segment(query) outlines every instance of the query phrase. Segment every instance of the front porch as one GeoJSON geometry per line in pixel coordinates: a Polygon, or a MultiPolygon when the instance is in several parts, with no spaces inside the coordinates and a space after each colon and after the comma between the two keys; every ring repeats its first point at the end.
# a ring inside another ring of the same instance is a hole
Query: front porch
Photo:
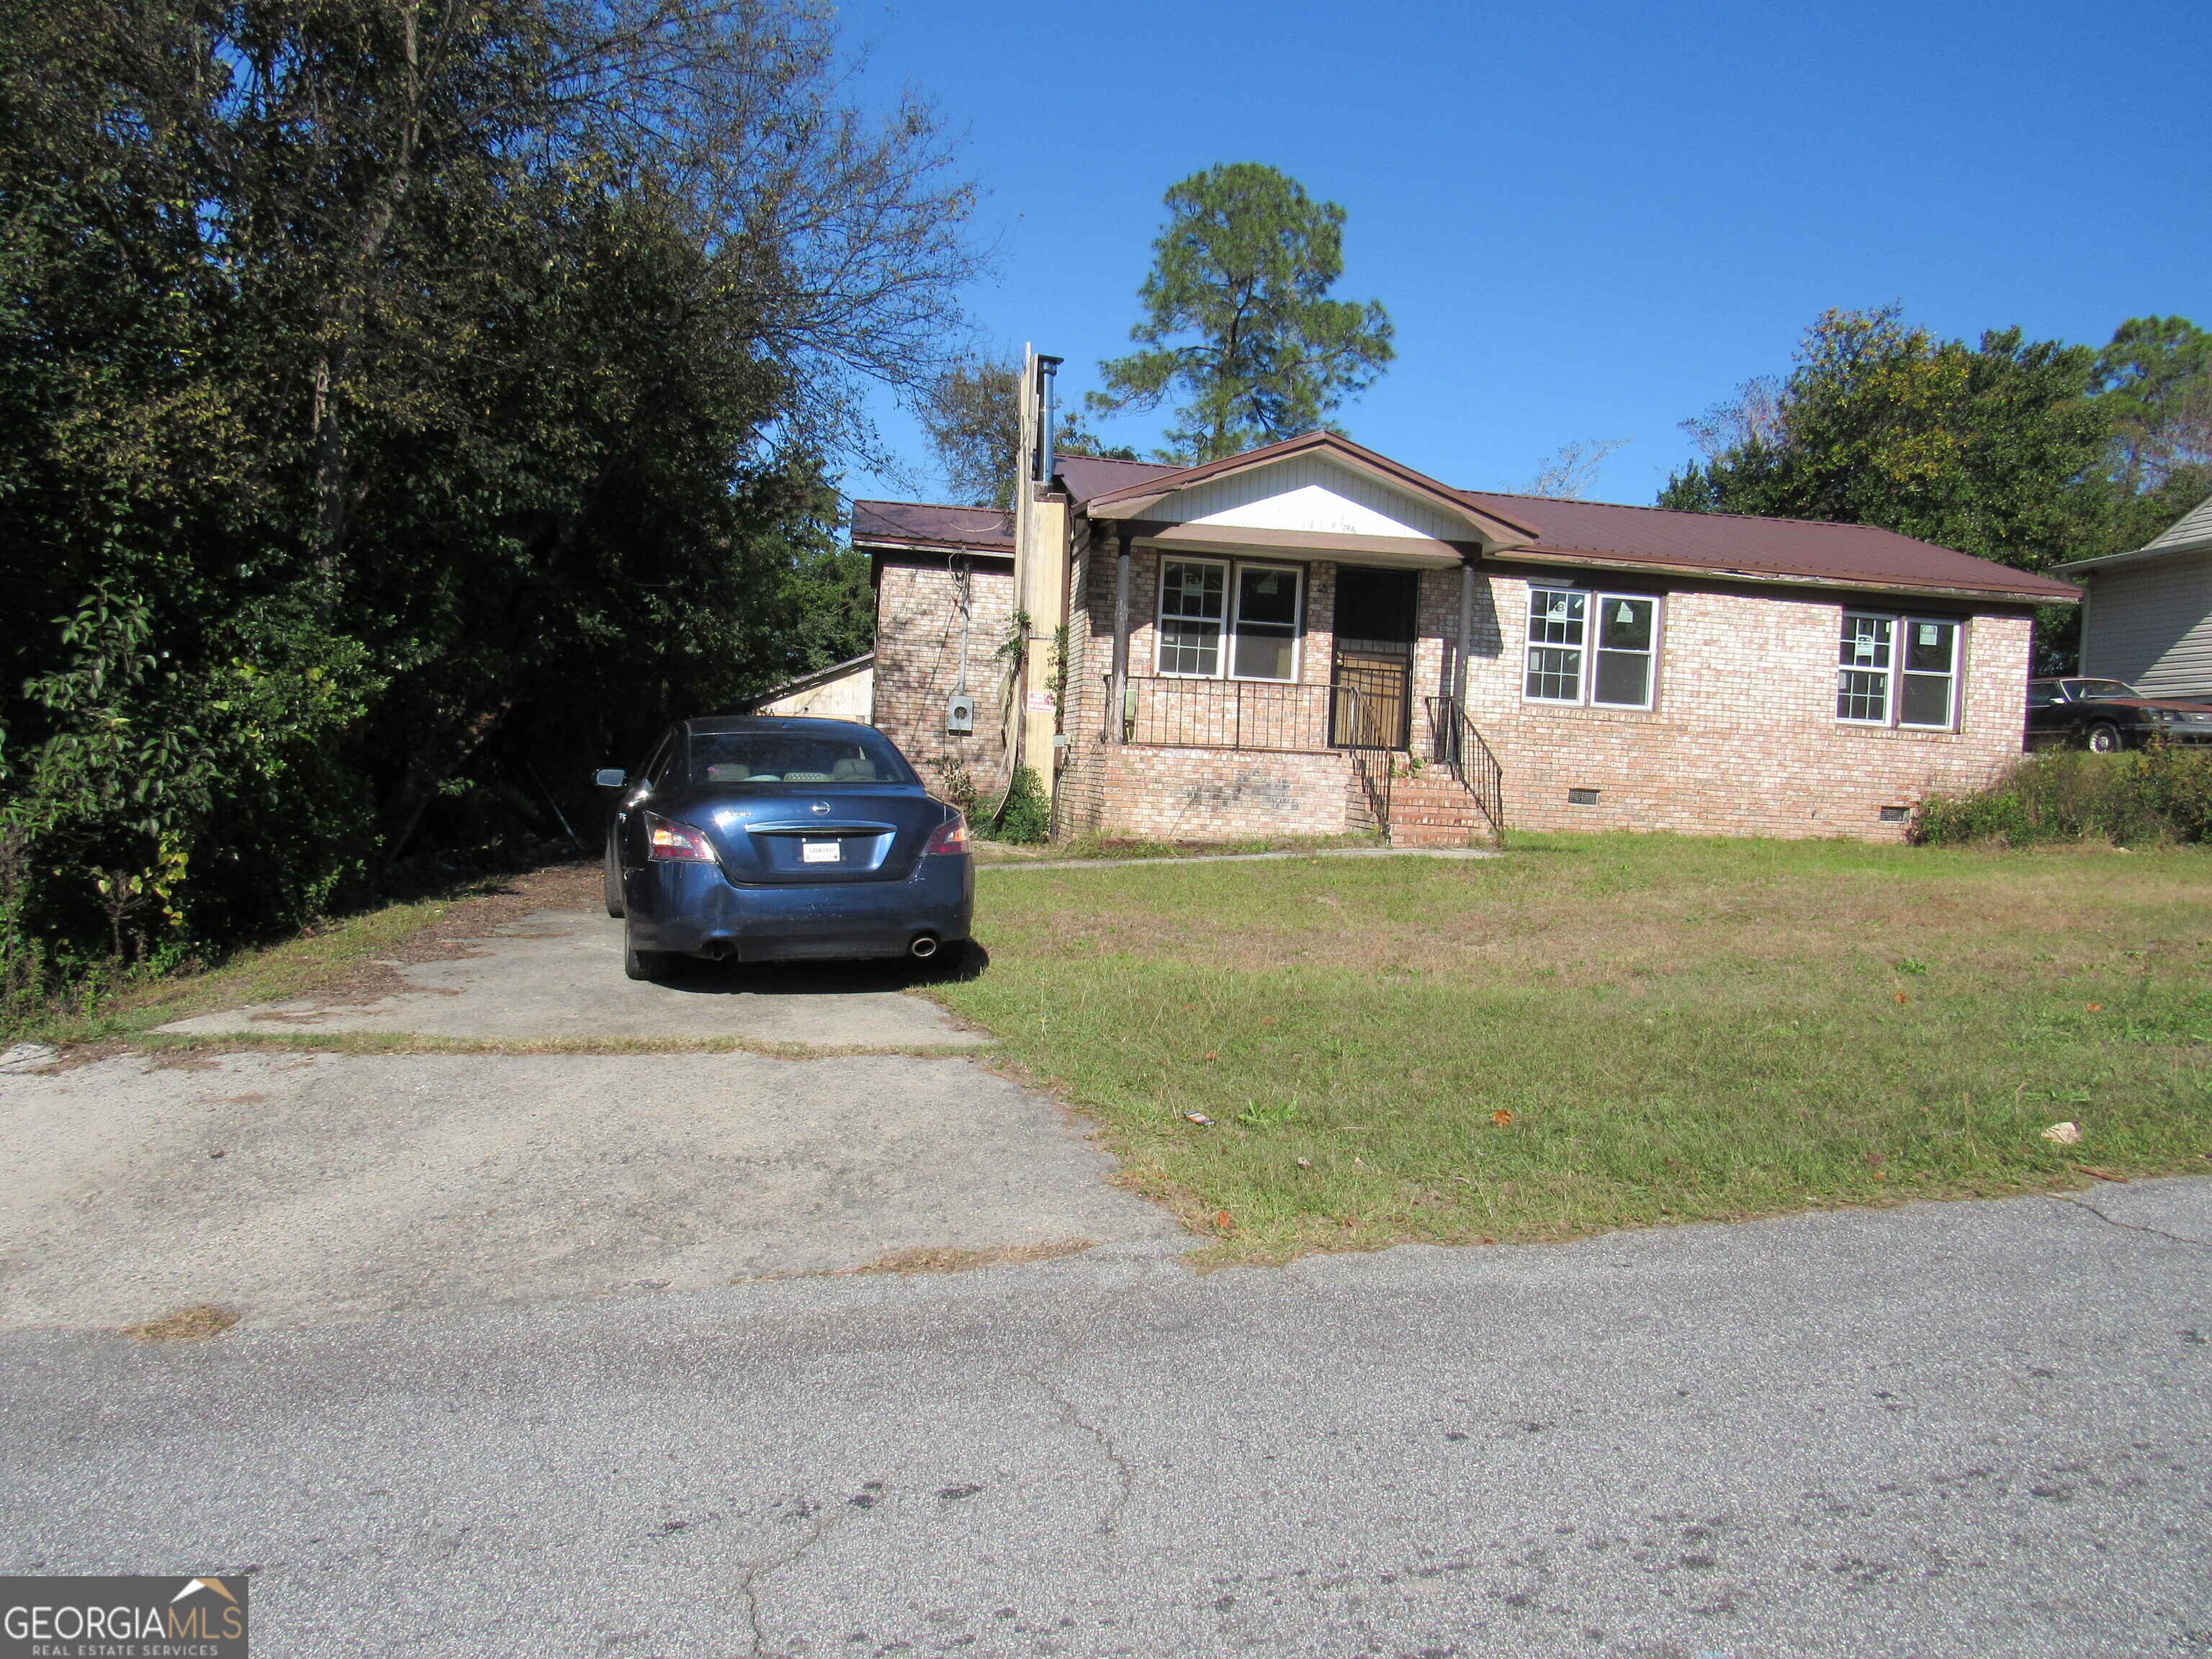
{"type": "Polygon", "coordinates": [[[1165,807],[1178,831],[1188,833],[1193,816],[1206,817],[1232,833],[1327,835],[1367,832],[1402,845],[1463,845],[1478,837],[1503,842],[1503,773],[1496,757],[1451,696],[1413,696],[1410,652],[1405,667],[1390,675],[1374,661],[1335,684],[1287,684],[1152,675],[1102,678],[1103,723],[1097,756],[1104,799],[1121,809],[1103,814],[1099,828],[1136,828],[1165,807]]]}

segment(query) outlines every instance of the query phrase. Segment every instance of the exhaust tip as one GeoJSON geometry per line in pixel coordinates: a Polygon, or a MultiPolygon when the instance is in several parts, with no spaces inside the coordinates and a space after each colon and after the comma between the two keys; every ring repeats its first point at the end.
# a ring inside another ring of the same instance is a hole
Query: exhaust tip
{"type": "Polygon", "coordinates": [[[927,959],[934,956],[939,949],[939,941],[933,935],[923,934],[915,938],[908,946],[910,955],[916,959],[927,959]]]}

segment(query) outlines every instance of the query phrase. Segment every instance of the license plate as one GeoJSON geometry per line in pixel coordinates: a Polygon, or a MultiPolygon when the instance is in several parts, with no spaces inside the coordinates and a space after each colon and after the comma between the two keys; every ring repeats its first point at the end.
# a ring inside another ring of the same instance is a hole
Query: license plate
{"type": "Polygon", "coordinates": [[[809,864],[842,861],[842,842],[837,839],[824,840],[808,840],[802,842],[802,862],[809,864]]]}

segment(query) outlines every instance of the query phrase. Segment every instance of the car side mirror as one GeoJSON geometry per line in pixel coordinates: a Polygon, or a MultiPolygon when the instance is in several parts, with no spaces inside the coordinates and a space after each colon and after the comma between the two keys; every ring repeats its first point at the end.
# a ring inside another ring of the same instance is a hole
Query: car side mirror
{"type": "Polygon", "coordinates": [[[622,769],[601,769],[594,773],[594,782],[596,787],[611,789],[621,789],[628,781],[627,775],[622,769]]]}

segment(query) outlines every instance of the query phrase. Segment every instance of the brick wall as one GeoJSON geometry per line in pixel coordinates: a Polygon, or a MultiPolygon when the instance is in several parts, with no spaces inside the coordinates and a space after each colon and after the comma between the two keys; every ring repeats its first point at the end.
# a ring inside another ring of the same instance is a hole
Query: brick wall
{"type": "Polygon", "coordinates": [[[1269,836],[1329,836],[1346,833],[1348,767],[1341,753],[1280,753],[1126,745],[1109,748],[1098,755],[1098,800],[1102,826],[1112,834],[1158,839],[1229,840],[1269,836]]]}
{"type": "MultiPolygon", "coordinates": [[[[1840,725],[1833,719],[1837,649],[1844,600],[1814,590],[1747,591],[1692,583],[1662,592],[1656,708],[1649,712],[1551,706],[1522,699],[1528,576],[1495,568],[1478,573],[1468,678],[1469,714],[1504,764],[1509,829],[1604,828],[1804,836],[1902,837],[1907,826],[1881,823],[1881,808],[1911,805],[1929,791],[1976,787],[2018,756],[2031,623],[2024,611],[1986,610],[1965,621],[1960,729],[1932,733],[1840,725]],[[1599,791],[1596,805],[1570,805],[1569,789],[1599,791]]],[[[1071,579],[1070,662],[1059,793],[1059,828],[1172,838],[1341,834],[1360,813],[1344,756],[1117,745],[1103,743],[1115,571],[1110,542],[1079,520],[1071,579]]],[[[953,688],[959,628],[946,569],[884,562],[878,597],[876,719],[921,766],[945,754],[963,754],[981,788],[1001,787],[1006,763],[997,726],[997,675],[989,658],[1011,616],[1012,578],[1002,565],[975,571],[969,684],[982,702],[982,731],[964,743],[943,734],[944,700],[953,688]]],[[[1420,577],[1414,683],[1415,746],[1428,747],[1423,700],[1443,689],[1446,644],[1458,631],[1459,573],[1438,569],[1420,577]]],[[[1335,565],[1309,564],[1300,681],[1320,686],[1330,679],[1335,565]]],[[[1154,672],[1159,553],[1139,549],[1131,558],[1131,672],[1154,672]]],[[[1910,612],[1917,608],[1867,600],[1865,609],[1910,612]]],[[[1930,603],[1927,615],[1960,614],[1930,603]]]]}
{"type": "MultiPolygon", "coordinates": [[[[1498,624],[1493,643],[1478,625],[1469,676],[1469,713],[1504,766],[1508,828],[1667,830],[1685,832],[1902,839],[1908,826],[1881,822],[1880,808],[1911,805],[1928,792],[1978,787],[2020,754],[2031,626],[2027,615],[1986,611],[1969,617],[1962,632],[1963,679],[1959,730],[1942,733],[1848,726],[1834,719],[1838,637],[1845,605],[1835,596],[1804,592],[1752,593],[1713,586],[1677,588],[1663,595],[1655,709],[1650,712],[1565,707],[1522,701],[1528,580],[1497,574],[1479,578],[1498,624]],[[1597,789],[1597,805],[1570,805],[1569,789],[1597,789]]],[[[1914,607],[1869,599],[1848,608],[1910,613],[1914,607]]],[[[1948,606],[1927,605],[1924,615],[1958,615],[1948,606]]]]}
{"type": "Polygon", "coordinates": [[[971,738],[953,737],[945,729],[946,702],[958,688],[962,629],[955,574],[943,563],[897,562],[884,556],[878,569],[873,723],[893,738],[934,791],[944,786],[943,762],[963,762],[979,793],[988,795],[1002,790],[1006,781],[1006,749],[1000,696],[1001,672],[993,655],[1007,632],[1013,610],[1013,582],[1009,562],[977,559],[969,570],[968,689],[977,700],[976,732],[971,738]]]}

